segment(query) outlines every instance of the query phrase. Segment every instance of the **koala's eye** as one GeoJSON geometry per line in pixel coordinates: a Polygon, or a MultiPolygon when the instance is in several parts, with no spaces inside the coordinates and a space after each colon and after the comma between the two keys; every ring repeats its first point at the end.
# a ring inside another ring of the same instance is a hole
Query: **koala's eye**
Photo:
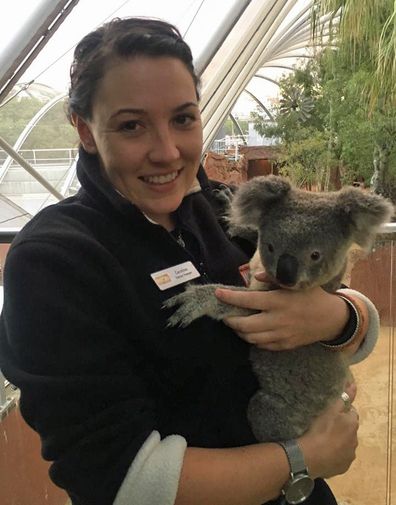
{"type": "Polygon", "coordinates": [[[273,253],[274,252],[274,248],[272,244],[268,244],[268,248],[269,252],[273,253]]]}
{"type": "Polygon", "coordinates": [[[314,261],[316,261],[320,259],[321,255],[319,251],[313,251],[311,254],[311,259],[314,261]]]}

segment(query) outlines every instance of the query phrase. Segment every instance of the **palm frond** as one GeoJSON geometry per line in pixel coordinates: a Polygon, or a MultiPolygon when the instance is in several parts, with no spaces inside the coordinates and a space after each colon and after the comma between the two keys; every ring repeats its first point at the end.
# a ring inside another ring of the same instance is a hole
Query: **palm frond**
{"type": "Polygon", "coordinates": [[[396,103],[396,87],[395,83],[396,71],[396,0],[314,0],[312,12],[312,30],[315,37],[320,37],[318,30],[320,17],[328,14],[333,21],[339,15],[339,22],[333,25],[333,37],[337,40],[341,55],[354,67],[359,67],[362,63],[371,68],[371,78],[367,85],[367,101],[372,109],[378,102],[384,100],[393,107],[396,103]]]}

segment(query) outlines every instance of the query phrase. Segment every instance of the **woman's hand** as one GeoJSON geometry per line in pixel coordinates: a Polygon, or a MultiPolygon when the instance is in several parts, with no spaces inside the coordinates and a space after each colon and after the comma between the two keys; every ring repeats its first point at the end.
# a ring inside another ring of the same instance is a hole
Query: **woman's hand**
{"type": "MultiPolygon", "coordinates": [[[[357,432],[359,425],[359,418],[356,409],[352,406],[350,410],[345,411],[344,401],[340,398],[313,421],[310,429],[298,441],[300,447],[304,455],[305,461],[311,475],[314,478],[320,477],[327,478],[346,472],[355,458],[358,444],[357,432]]],[[[349,384],[345,389],[352,402],[356,395],[356,384],[349,384]]]]}
{"type": "Polygon", "coordinates": [[[349,312],[346,302],[336,295],[327,293],[320,286],[304,291],[296,291],[285,289],[279,289],[271,291],[240,291],[217,289],[216,294],[219,300],[235,306],[256,310],[261,312],[249,316],[233,317],[226,318],[223,322],[235,330],[241,338],[258,347],[274,351],[290,349],[322,340],[322,341],[334,339],[340,335],[348,320],[349,312]]]}

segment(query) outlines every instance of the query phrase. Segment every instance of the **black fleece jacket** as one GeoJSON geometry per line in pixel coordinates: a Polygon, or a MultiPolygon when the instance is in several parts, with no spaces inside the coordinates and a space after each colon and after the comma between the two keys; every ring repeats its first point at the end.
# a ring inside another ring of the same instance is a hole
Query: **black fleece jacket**
{"type": "Polygon", "coordinates": [[[148,221],[139,210],[116,192],[102,176],[95,157],[81,150],[77,169],[82,188],[76,196],[44,209],[29,222],[15,239],[7,256],[4,281],[5,297],[0,329],[0,366],[7,378],[21,390],[21,413],[32,428],[41,435],[43,457],[52,462],[50,476],[57,485],[66,489],[75,505],[111,505],[118,490],[136,454],[152,431],[156,430],[164,437],[171,434],[181,434],[192,447],[229,447],[255,443],[246,419],[247,402],[258,386],[248,363],[248,345],[223,324],[203,317],[184,329],[166,329],[166,320],[170,313],[160,308],[164,300],[183,290],[183,284],[161,292],[149,274],[191,260],[202,275],[193,282],[214,282],[243,285],[238,267],[247,261],[249,253],[230,241],[217,218],[223,207],[216,196],[217,185],[209,181],[201,168],[198,175],[202,191],[186,196],[175,217],[187,243],[186,250],[163,228],[148,221]]]}
{"type": "Polygon", "coordinates": [[[257,386],[248,363],[248,346],[223,324],[204,318],[185,329],[166,329],[166,320],[170,313],[160,308],[165,299],[184,289],[183,284],[161,292],[149,274],[191,260],[202,275],[193,282],[219,282],[229,284],[243,284],[237,267],[248,261],[248,256],[228,239],[214,214],[222,208],[213,191],[217,186],[209,182],[201,168],[199,175],[202,191],[185,197],[176,217],[190,250],[183,249],[165,229],[148,221],[137,208],[121,197],[102,177],[95,157],[81,151],[78,166],[78,175],[82,188],[76,196],[44,209],[28,223],[15,239],[7,257],[4,282],[5,298],[0,330],[0,365],[6,377],[21,389],[21,411],[25,419],[41,435],[43,457],[53,462],[50,473],[53,481],[70,493],[75,504],[94,505],[110,505],[136,453],[153,429],[162,435],[179,434],[185,437],[189,445],[205,447],[228,447],[254,442],[245,417],[247,402],[257,386]]]}

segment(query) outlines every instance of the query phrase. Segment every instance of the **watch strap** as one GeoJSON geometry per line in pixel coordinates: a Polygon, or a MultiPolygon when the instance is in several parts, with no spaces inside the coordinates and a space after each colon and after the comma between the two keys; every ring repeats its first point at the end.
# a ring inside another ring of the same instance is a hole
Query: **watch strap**
{"type": "Polygon", "coordinates": [[[307,468],[305,463],[304,456],[296,440],[292,439],[293,440],[282,441],[277,443],[284,449],[287,456],[290,467],[290,470],[293,475],[303,472],[308,472],[307,468]]]}
{"type": "Polygon", "coordinates": [[[287,504],[294,505],[303,503],[311,494],[314,488],[314,481],[309,474],[305,462],[303,453],[296,440],[293,439],[288,441],[278,442],[280,446],[284,449],[288,459],[290,468],[290,477],[282,489],[285,500],[287,504]]]}

